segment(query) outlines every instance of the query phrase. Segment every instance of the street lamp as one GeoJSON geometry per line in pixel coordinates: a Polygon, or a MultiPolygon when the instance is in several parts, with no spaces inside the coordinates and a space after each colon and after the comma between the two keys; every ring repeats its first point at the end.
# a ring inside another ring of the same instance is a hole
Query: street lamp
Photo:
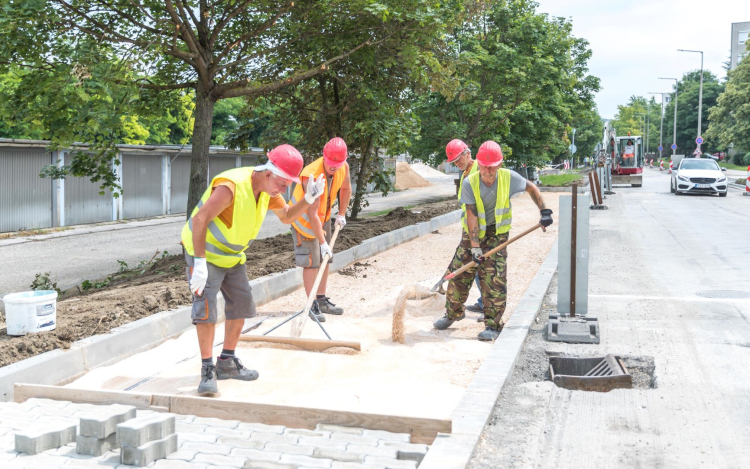
{"type": "Polygon", "coordinates": [[[676,129],[677,115],[678,93],[677,87],[678,83],[678,79],[674,78],[665,78],[659,77],[659,79],[670,80],[675,80],[674,103],[674,116],[673,139],[673,145],[674,147],[672,151],[672,155],[674,156],[676,151],[676,129]]]}
{"type": "Polygon", "coordinates": [[[646,114],[640,113],[635,113],[635,116],[639,117],[641,120],[641,125],[639,128],[639,132],[641,133],[642,143],[644,142],[645,130],[645,122],[646,114]]]}
{"type": "MultiPolygon", "coordinates": [[[[663,130],[664,108],[664,95],[672,94],[670,93],[649,92],[649,94],[657,94],[661,95],[662,101],[661,117],[660,130],[660,148],[663,149],[663,130]]],[[[660,160],[662,157],[662,150],[659,150],[659,154],[660,160]]]]}
{"type": "MultiPolygon", "coordinates": [[[[698,121],[698,131],[697,136],[700,137],[702,136],[702,99],[703,77],[703,51],[691,50],[678,49],[678,51],[684,52],[699,53],[701,54],[701,70],[700,79],[699,98],[698,121]]],[[[698,143],[698,150],[702,146],[698,143]]]]}

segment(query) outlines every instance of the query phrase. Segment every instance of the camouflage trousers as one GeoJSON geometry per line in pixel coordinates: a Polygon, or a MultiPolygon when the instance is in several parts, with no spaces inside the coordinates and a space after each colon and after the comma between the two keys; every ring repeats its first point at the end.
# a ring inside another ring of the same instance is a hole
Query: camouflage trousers
{"type": "MultiPolygon", "coordinates": [[[[446,297],[446,313],[449,318],[455,319],[464,314],[465,308],[464,304],[467,298],[478,268],[479,283],[484,306],[485,322],[487,326],[495,328],[499,326],[506,307],[507,289],[506,275],[507,271],[507,249],[503,249],[492,256],[487,258],[477,267],[472,267],[449,281],[446,297]]],[[[472,260],[471,249],[471,244],[467,233],[463,230],[461,242],[457,248],[449,270],[454,271],[472,260]]],[[[480,245],[484,253],[508,240],[508,234],[494,234],[494,227],[488,227],[487,233],[484,238],[480,239],[480,245]]]]}

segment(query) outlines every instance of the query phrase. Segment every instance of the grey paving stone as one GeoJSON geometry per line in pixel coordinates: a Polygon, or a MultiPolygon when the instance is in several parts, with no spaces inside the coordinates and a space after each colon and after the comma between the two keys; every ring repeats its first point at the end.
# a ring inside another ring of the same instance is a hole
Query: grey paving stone
{"type": "Polygon", "coordinates": [[[175,433],[175,419],[173,414],[163,413],[156,413],[154,414],[135,418],[117,425],[117,440],[120,446],[128,446],[137,448],[151,441],[163,439],[175,433]]]}
{"type": "Polygon", "coordinates": [[[398,449],[385,446],[381,446],[377,447],[368,445],[348,444],[346,451],[349,452],[363,455],[364,456],[381,456],[390,458],[397,459],[398,449]]]}
{"type": "MultiPolygon", "coordinates": [[[[180,460],[189,461],[193,460],[198,451],[194,450],[187,450],[179,449],[173,453],[169,454],[166,459],[175,460],[180,460]]],[[[178,433],[178,444],[181,437],[178,433]]]]}
{"type": "Polygon", "coordinates": [[[77,459],[65,458],[66,462],[64,468],[67,469],[105,469],[110,467],[113,468],[120,465],[120,456],[119,452],[109,452],[97,458],[77,459]]]}
{"type": "Polygon", "coordinates": [[[175,416],[176,420],[186,422],[186,423],[193,422],[196,417],[195,415],[184,415],[180,414],[175,416]]]}
{"type": "Polygon", "coordinates": [[[381,441],[379,446],[383,446],[395,448],[398,452],[397,459],[408,460],[413,460],[420,464],[429,449],[428,445],[397,442],[391,441],[381,441]]]}
{"type": "Polygon", "coordinates": [[[278,461],[281,457],[281,453],[274,452],[268,451],[263,451],[246,448],[236,448],[232,450],[231,455],[234,457],[240,457],[255,461],[278,461]]]}
{"type": "Polygon", "coordinates": [[[104,439],[111,435],[116,433],[116,425],[131,419],[134,419],[136,415],[136,408],[132,406],[114,404],[98,410],[94,413],[88,414],[80,418],[80,424],[79,431],[81,436],[88,437],[94,437],[100,439],[104,439]]]}
{"type": "Polygon", "coordinates": [[[15,433],[15,450],[20,453],[24,453],[33,455],[49,449],[61,447],[75,440],[77,428],[77,425],[56,425],[52,424],[44,429],[34,429],[23,431],[19,431],[15,433]]]}
{"type": "Polygon", "coordinates": [[[209,443],[193,442],[187,442],[181,445],[180,449],[185,450],[194,450],[198,452],[198,453],[211,454],[229,455],[231,450],[234,449],[228,445],[222,445],[209,443]]]}
{"type": "Polygon", "coordinates": [[[117,441],[116,434],[113,433],[105,438],[100,438],[93,436],[77,435],[76,440],[76,451],[78,454],[87,455],[98,457],[111,450],[119,448],[117,441]]]}
{"type": "Polygon", "coordinates": [[[331,469],[386,469],[386,466],[377,464],[364,464],[345,462],[340,462],[334,461],[332,464],[331,469]]]}
{"type": "Polygon", "coordinates": [[[275,462],[265,461],[258,461],[248,460],[243,467],[243,469],[296,469],[299,467],[295,464],[287,464],[275,462]]]}
{"type": "Polygon", "coordinates": [[[218,435],[208,435],[200,433],[182,432],[177,431],[181,445],[184,443],[189,441],[193,442],[212,443],[216,442],[219,437],[218,435]]]}
{"type": "Polygon", "coordinates": [[[0,462],[13,460],[20,454],[13,450],[0,450],[0,462]]]}
{"type": "MultiPolygon", "coordinates": [[[[8,410],[3,410],[2,414],[2,418],[3,422],[12,420],[15,421],[28,422],[36,419],[43,415],[39,409],[42,409],[37,407],[29,411],[26,411],[22,409],[8,410]]],[[[50,408],[56,410],[58,408],[50,408]]]]}
{"type": "Polygon", "coordinates": [[[236,420],[224,420],[216,418],[208,418],[196,417],[192,423],[199,425],[206,425],[212,427],[238,428],[240,422],[236,420]]]}
{"type": "Polygon", "coordinates": [[[223,436],[228,437],[245,438],[249,438],[253,432],[246,430],[235,429],[222,427],[207,427],[204,433],[211,435],[223,436]]]}
{"type": "Polygon", "coordinates": [[[300,439],[301,437],[294,435],[285,435],[274,433],[252,433],[250,438],[251,440],[262,441],[266,443],[296,444],[300,439]]]}
{"type": "Polygon", "coordinates": [[[280,462],[285,463],[296,464],[300,466],[315,468],[330,468],[333,462],[331,459],[327,459],[315,458],[307,456],[282,454],[280,462]]]}
{"type": "Polygon", "coordinates": [[[76,443],[71,443],[71,444],[61,447],[56,450],[50,451],[48,453],[66,457],[72,459],[90,459],[92,456],[78,454],[76,451],[76,443]]]}
{"type": "Polygon", "coordinates": [[[305,446],[284,444],[274,443],[267,443],[264,448],[264,451],[278,452],[284,454],[293,454],[311,456],[316,447],[310,446],[305,446]]]}
{"type": "Polygon", "coordinates": [[[327,448],[332,449],[345,450],[349,443],[348,441],[340,440],[334,440],[326,438],[322,438],[300,437],[298,443],[299,445],[312,446],[320,448],[327,448]]]}
{"type": "Polygon", "coordinates": [[[236,467],[238,468],[242,468],[246,460],[246,458],[234,456],[228,456],[212,454],[198,454],[192,462],[203,462],[212,465],[223,465],[236,467]]]}
{"type": "Polygon", "coordinates": [[[64,407],[72,403],[69,401],[55,400],[43,398],[30,398],[25,401],[24,404],[37,406],[48,407],[64,407]]]}
{"type": "Polygon", "coordinates": [[[240,430],[265,433],[273,433],[282,434],[286,428],[284,426],[276,425],[267,425],[259,423],[250,423],[242,422],[236,427],[240,430]]]}
{"type": "Polygon", "coordinates": [[[206,425],[197,425],[181,420],[176,419],[175,429],[178,433],[182,432],[199,433],[204,433],[207,427],[206,425]]]}
{"type": "Polygon", "coordinates": [[[355,434],[345,433],[337,433],[335,432],[331,434],[331,440],[337,440],[344,441],[348,443],[360,444],[364,445],[377,446],[379,440],[376,438],[361,436],[355,434]]]}
{"type": "Polygon", "coordinates": [[[154,461],[161,459],[165,459],[167,455],[171,454],[177,450],[177,442],[178,438],[176,434],[171,434],[163,438],[150,441],[137,447],[128,445],[122,445],[121,450],[121,461],[123,464],[143,467],[154,461]]]}
{"type": "Polygon", "coordinates": [[[323,431],[328,431],[334,433],[346,433],[358,435],[363,435],[363,429],[358,427],[348,427],[336,425],[324,424],[319,424],[316,426],[316,430],[323,431]]]}
{"type": "Polygon", "coordinates": [[[297,429],[285,428],[284,434],[292,435],[296,435],[309,437],[324,438],[330,438],[331,431],[316,431],[304,429],[297,429]]]}
{"type": "Polygon", "coordinates": [[[352,453],[335,449],[325,448],[315,448],[312,456],[317,458],[330,459],[334,461],[347,462],[358,462],[360,463],[364,461],[364,456],[360,454],[352,453]]]}
{"type": "Polygon", "coordinates": [[[155,469],[215,469],[214,466],[210,466],[206,463],[188,462],[179,460],[162,459],[155,462],[151,467],[155,469]]]}
{"type": "Polygon", "coordinates": [[[245,448],[260,449],[264,447],[265,443],[264,441],[229,437],[219,437],[216,442],[219,444],[229,445],[237,447],[245,448]]]}
{"type": "Polygon", "coordinates": [[[380,440],[399,441],[407,443],[411,443],[411,435],[407,433],[394,433],[385,431],[375,430],[369,430],[365,429],[362,436],[376,438],[380,440]]]}
{"type": "Polygon", "coordinates": [[[67,460],[64,457],[45,453],[33,455],[21,454],[19,457],[12,461],[15,465],[24,466],[53,466],[62,467],[67,460]]]}
{"type": "Polygon", "coordinates": [[[382,465],[389,469],[416,469],[417,465],[416,461],[403,460],[399,460],[380,456],[365,456],[365,463],[382,465]]]}

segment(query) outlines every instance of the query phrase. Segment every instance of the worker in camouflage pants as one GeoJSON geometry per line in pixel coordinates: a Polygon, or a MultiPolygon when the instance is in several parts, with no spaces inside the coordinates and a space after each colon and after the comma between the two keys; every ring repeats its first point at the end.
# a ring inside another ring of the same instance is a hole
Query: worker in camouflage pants
{"type": "MultiPolygon", "coordinates": [[[[503,249],[491,257],[485,257],[483,262],[477,267],[472,268],[453,278],[449,283],[446,295],[446,314],[451,320],[456,320],[464,316],[464,307],[478,268],[478,274],[481,293],[483,294],[484,315],[485,325],[497,330],[502,323],[501,319],[506,307],[507,291],[506,275],[507,269],[507,249],[503,249]]],[[[448,271],[454,271],[472,261],[471,243],[468,235],[464,230],[461,242],[457,249],[448,271]]],[[[494,230],[489,230],[486,236],[479,241],[483,252],[487,252],[508,240],[508,233],[495,234],[494,230]]]]}

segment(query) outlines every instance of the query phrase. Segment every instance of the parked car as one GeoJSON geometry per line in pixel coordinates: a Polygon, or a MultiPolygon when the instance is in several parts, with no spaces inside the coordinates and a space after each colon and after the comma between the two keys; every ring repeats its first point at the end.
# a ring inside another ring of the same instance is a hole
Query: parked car
{"type": "Polygon", "coordinates": [[[722,197],[726,197],[728,189],[728,184],[727,177],[723,175],[721,169],[713,159],[685,158],[681,160],[677,170],[673,172],[671,179],[670,188],[671,192],[679,195],[685,193],[689,193],[718,194],[722,197]]]}

